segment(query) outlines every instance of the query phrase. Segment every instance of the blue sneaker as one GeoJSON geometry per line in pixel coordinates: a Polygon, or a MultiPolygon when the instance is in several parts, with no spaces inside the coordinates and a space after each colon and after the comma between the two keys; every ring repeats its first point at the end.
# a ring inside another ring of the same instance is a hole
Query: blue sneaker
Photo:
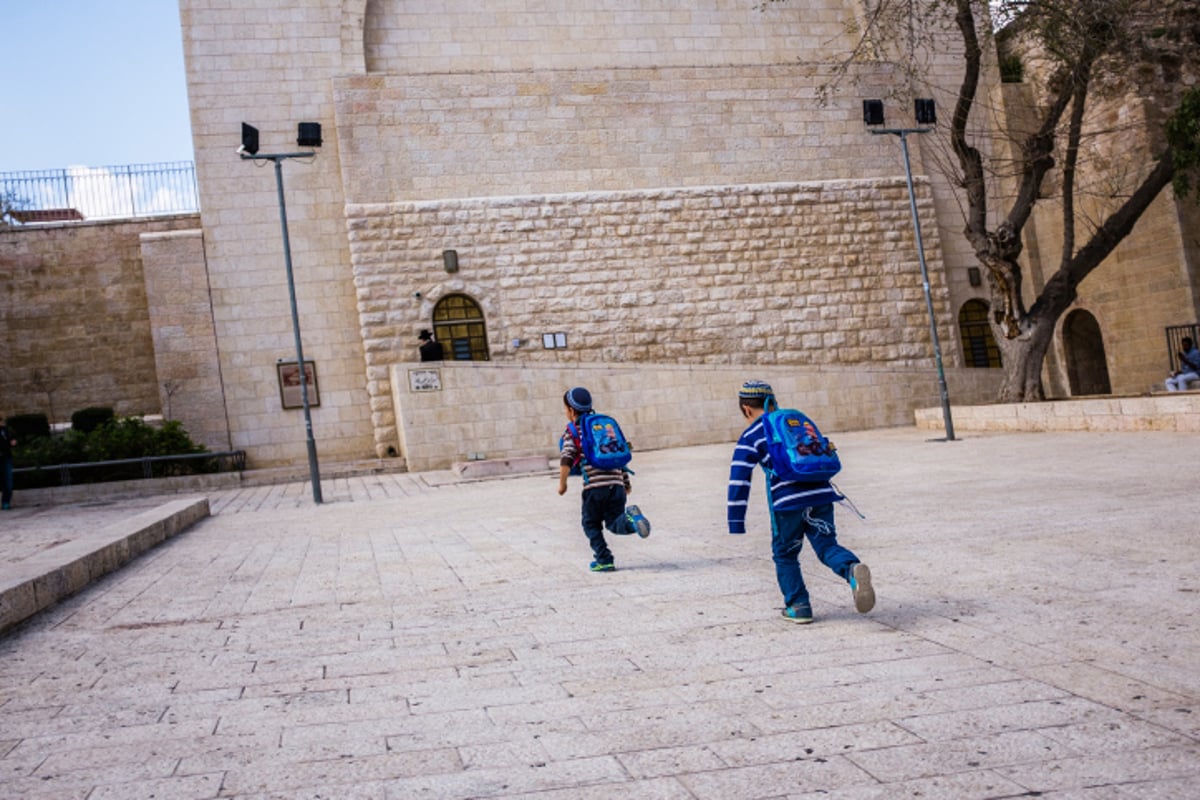
{"type": "Polygon", "coordinates": [[[615,571],[615,566],[613,562],[604,562],[592,561],[589,566],[590,570],[593,572],[615,571]]]}
{"type": "Polygon", "coordinates": [[[801,603],[789,606],[783,609],[782,614],[783,618],[794,623],[803,624],[811,623],[813,619],[811,607],[809,603],[801,603]]]}
{"type": "Polygon", "coordinates": [[[629,505],[626,510],[626,518],[630,525],[634,527],[641,538],[646,538],[650,535],[651,529],[651,525],[649,521],[641,512],[637,505],[629,505]]]}
{"type": "Polygon", "coordinates": [[[851,587],[856,608],[859,613],[867,613],[875,606],[875,595],[872,583],[870,569],[864,564],[860,562],[853,565],[849,581],[851,587]]]}

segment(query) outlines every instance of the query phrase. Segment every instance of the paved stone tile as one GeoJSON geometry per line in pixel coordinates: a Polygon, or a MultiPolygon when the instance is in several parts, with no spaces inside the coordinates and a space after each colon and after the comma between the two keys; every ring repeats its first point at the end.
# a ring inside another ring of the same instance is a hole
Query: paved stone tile
{"type": "Polygon", "coordinates": [[[699,800],[724,800],[728,798],[757,798],[776,797],[823,788],[827,790],[873,782],[872,778],[842,756],[801,759],[790,758],[785,761],[746,767],[729,767],[721,770],[687,774],[680,777],[680,781],[699,800]]]}
{"type": "MultiPolygon", "coordinates": [[[[897,800],[901,798],[908,800],[998,800],[1002,798],[1017,798],[1029,796],[1020,785],[1007,780],[989,770],[973,770],[955,775],[902,781],[884,780],[826,790],[790,792],[784,795],[788,800],[897,800]]],[[[1049,800],[1065,800],[1056,796],[1049,800]]]]}
{"type": "Polygon", "coordinates": [[[1069,791],[1076,788],[1111,785],[1115,786],[1150,777],[1155,780],[1180,779],[1194,775],[1200,759],[1200,747],[1194,742],[1186,746],[1170,746],[1136,749],[1126,749],[1105,755],[1043,761],[1005,767],[996,770],[1004,776],[1036,792],[1069,791]]]}
{"type": "Polygon", "coordinates": [[[637,454],[637,501],[655,523],[651,538],[613,537],[618,571],[591,575],[576,493],[560,498],[548,474],[464,484],[439,475],[374,476],[332,481],[319,508],[303,484],[230,490],[210,496],[212,517],[0,637],[0,797],[373,798],[660,798],[991,799],[1041,793],[1054,800],[1188,799],[1200,775],[1200,638],[1197,634],[1200,496],[1178,474],[1193,460],[1200,437],[1180,434],[1065,434],[976,436],[952,443],[929,442],[921,431],[903,429],[839,435],[847,472],[840,482],[868,519],[838,513],[840,538],[872,565],[880,604],[870,615],[855,614],[845,584],[803,555],[818,622],[799,627],[780,620],[762,491],[754,492],[749,535],[724,534],[725,446],[637,454]]]}
{"type": "Polygon", "coordinates": [[[1020,765],[1052,759],[1064,759],[1079,755],[1077,751],[1036,731],[1014,731],[984,736],[964,737],[946,741],[927,742],[848,753],[847,758],[870,774],[900,781],[958,774],[978,769],[995,769],[1016,764],[1020,765]]]}

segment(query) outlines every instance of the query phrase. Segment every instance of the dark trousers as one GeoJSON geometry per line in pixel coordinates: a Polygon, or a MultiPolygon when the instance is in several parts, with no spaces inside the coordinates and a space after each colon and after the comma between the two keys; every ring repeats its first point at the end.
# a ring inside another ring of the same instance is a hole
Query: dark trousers
{"type": "Polygon", "coordinates": [[[582,526],[591,546],[596,562],[605,564],[613,562],[613,556],[604,538],[604,528],[617,535],[628,535],[636,532],[636,526],[632,525],[625,516],[626,491],[620,484],[586,489],[582,493],[582,526]]]}
{"type": "Polygon", "coordinates": [[[13,459],[8,456],[0,456],[0,501],[6,508],[11,502],[13,491],[13,459]]]}

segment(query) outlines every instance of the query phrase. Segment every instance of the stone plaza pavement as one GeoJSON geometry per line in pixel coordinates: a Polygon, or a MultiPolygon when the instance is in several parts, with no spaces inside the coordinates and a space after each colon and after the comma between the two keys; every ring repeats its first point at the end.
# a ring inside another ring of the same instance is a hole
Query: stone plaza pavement
{"type": "MultiPolygon", "coordinates": [[[[867,616],[854,613],[848,587],[804,552],[817,621],[804,627],[781,620],[759,473],[746,536],[724,533],[724,491],[730,445],[638,453],[633,497],[654,523],[651,538],[613,537],[618,572],[592,575],[579,517],[578,483],[562,498],[549,474],[460,483],[448,473],[380,475],[327,482],[320,507],[304,483],[210,494],[211,515],[78,594],[0,635],[0,798],[57,800],[162,798],[420,798],[892,800],[1041,797],[1063,800],[1200,797],[1200,497],[1196,480],[1200,435],[1171,433],[965,434],[956,442],[932,441],[928,432],[907,428],[837,435],[846,468],[838,483],[867,518],[838,510],[840,539],[873,567],[879,605],[867,616]]],[[[54,512],[0,515],[3,528],[51,531],[54,512]]],[[[78,521],[113,508],[66,507],[55,512],[78,521]]]]}

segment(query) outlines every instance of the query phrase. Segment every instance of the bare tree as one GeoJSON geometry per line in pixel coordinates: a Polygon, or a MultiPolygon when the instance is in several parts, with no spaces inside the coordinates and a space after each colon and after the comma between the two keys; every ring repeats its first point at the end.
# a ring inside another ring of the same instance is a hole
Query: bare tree
{"type": "Polygon", "coordinates": [[[918,51],[936,53],[948,34],[961,40],[962,72],[949,125],[949,157],[942,164],[962,197],[964,235],[989,279],[992,317],[1005,372],[1000,401],[1043,400],[1042,366],[1059,319],[1076,298],[1079,284],[1109,256],[1159,194],[1172,182],[1179,197],[1189,194],[1200,159],[1200,0],[942,0],[866,0],[857,28],[857,45],[835,72],[831,92],[855,63],[876,60],[897,64],[912,90],[927,81],[918,51]],[[1064,234],[1057,268],[1030,305],[1025,305],[1021,262],[1025,230],[1041,200],[1053,196],[1064,234]],[[1020,129],[978,124],[979,118],[998,119],[1002,112],[987,107],[985,72],[999,43],[1002,66],[1022,71],[1034,94],[1033,120],[1020,129]],[[997,159],[983,138],[1008,134],[1009,159],[997,159]],[[1135,108],[1117,127],[1103,111],[1122,105],[1135,108]]]}
{"type": "Polygon", "coordinates": [[[951,142],[961,170],[961,183],[967,199],[965,235],[989,278],[994,322],[1006,372],[1000,400],[1043,400],[1042,365],[1058,320],[1074,301],[1079,284],[1110,255],[1161,191],[1175,180],[1177,191],[1185,193],[1200,147],[1194,134],[1200,93],[1184,86],[1183,76],[1196,73],[1194,60],[1200,45],[1200,5],[1194,0],[1031,0],[993,3],[993,8],[1011,20],[1014,43],[1025,45],[1027,55],[1042,60],[1035,123],[1014,142],[1013,177],[1018,188],[1004,216],[990,225],[987,173],[981,153],[972,141],[968,121],[980,87],[987,27],[981,28],[974,0],[954,0],[955,21],[964,45],[964,73],[951,123],[951,142]],[[1050,171],[1055,167],[1063,236],[1058,266],[1030,307],[1025,307],[1022,292],[1023,231],[1041,197],[1050,171]],[[1117,134],[1088,125],[1089,102],[1132,97],[1140,99],[1134,134],[1142,147],[1124,151],[1124,156],[1146,153],[1140,163],[1121,158],[1090,164],[1089,181],[1082,181],[1081,158],[1090,136],[1117,134]]]}

